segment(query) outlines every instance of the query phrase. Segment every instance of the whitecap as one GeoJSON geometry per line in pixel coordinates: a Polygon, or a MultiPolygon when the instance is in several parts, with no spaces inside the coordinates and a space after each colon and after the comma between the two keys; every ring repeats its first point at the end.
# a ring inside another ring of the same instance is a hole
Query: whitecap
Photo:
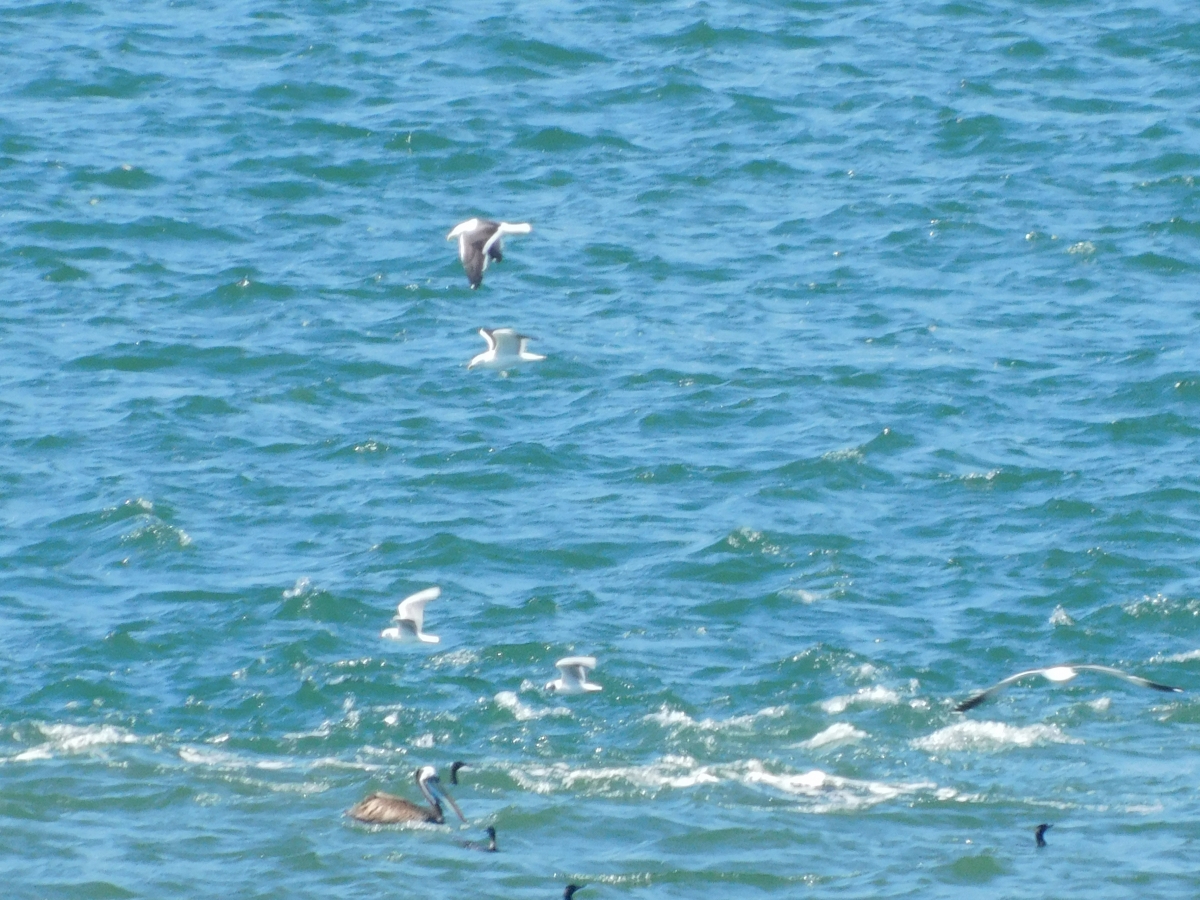
{"type": "Polygon", "coordinates": [[[1023,727],[1014,726],[999,722],[967,720],[946,727],[910,742],[914,748],[933,753],[969,750],[994,750],[1012,747],[1026,747],[1054,743],[1082,743],[1065,734],[1057,725],[1036,724],[1023,727]]]}
{"type": "Polygon", "coordinates": [[[866,737],[867,733],[847,723],[835,723],[806,741],[801,742],[800,746],[813,749],[849,743],[856,743],[866,737]]]}
{"type": "Polygon", "coordinates": [[[118,727],[109,725],[95,726],[78,726],[66,724],[39,724],[38,728],[49,739],[52,749],[64,752],[78,752],[95,746],[137,743],[137,738],[131,733],[118,727]]]}
{"type": "Polygon", "coordinates": [[[1151,659],[1151,663],[1174,662],[1188,662],[1200,659],[1200,649],[1165,656],[1159,655],[1151,659]]]}
{"type": "Polygon", "coordinates": [[[874,706],[883,706],[896,705],[901,702],[901,696],[896,692],[881,685],[867,688],[862,688],[853,694],[834,697],[821,702],[820,706],[823,711],[829,714],[840,714],[851,706],[869,705],[874,706]]]}
{"type": "Polygon", "coordinates": [[[555,707],[536,710],[520,701],[516,693],[509,691],[503,691],[496,694],[494,698],[495,702],[503,709],[509,710],[518,721],[528,721],[554,715],[571,715],[571,709],[564,707],[555,707]]]}
{"type": "Polygon", "coordinates": [[[544,794],[580,788],[604,795],[620,795],[623,788],[631,787],[642,793],[655,793],[666,788],[687,788],[702,784],[713,784],[721,780],[711,767],[699,765],[691,756],[668,756],[647,765],[573,768],[569,763],[559,762],[544,766],[536,765],[512,768],[511,774],[524,789],[544,794]]]}
{"type": "Polygon", "coordinates": [[[25,762],[52,759],[56,754],[85,752],[106,746],[137,743],[137,737],[125,729],[110,725],[79,726],[67,724],[49,724],[39,723],[35,726],[48,741],[18,753],[7,760],[14,762],[25,762]]]}
{"type": "Polygon", "coordinates": [[[284,599],[292,599],[302,595],[308,591],[311,586],[311,580],[306,576],[302,576],[297,579],[292,588],[285,590],[282,595],[284,599]]]}
{"type": "Polygon", "coordinates": [[[671,709],[665,705],[657,712],[644,716],[642,720],[654,722],[662,726],[679,730],[687,728],[705,731],[717,731],[729,729],[748,729],[753,727],[760,718],[777,718],[786,714],[787,706],[768,707],[756,713],[733,717],[723,720],[716,720],[709,718],[697,720],[684,712],[671,709]]]}
{"type": "Polygon", "coordinates": [[[1075,620],[1069,615],[1061,605],[1057,605],[1049,619],[1049,624],[1055,626],[1071,626],[1075,624],[1075,620]]]}
{"type": "Polygon", "coordinates": [[[746,783],[763,784],[785,793],[812,801],[805,808],[808,812],[821,813],[862,809],[903,796],[921,793],[932,794],[946,800],[946,789],[941,789],[933,782],[908,782],[894,783],[846,778],[816,769],[801,773],[776,774],[767,771],[759,760],[751,760],[746,765],[743,779],[746,783]]]}

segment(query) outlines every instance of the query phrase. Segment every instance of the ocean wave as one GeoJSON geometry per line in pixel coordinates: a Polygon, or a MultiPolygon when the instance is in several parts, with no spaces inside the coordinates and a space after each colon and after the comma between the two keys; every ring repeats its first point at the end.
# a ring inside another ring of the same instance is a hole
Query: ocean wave
{"type": "Polygon", "coordinates": [[[644,716],[643,721],[653,722],[667,728],[678,730],[693,729],[704,731],[720,731],[730,729],[752,729],[758,720],[764,718],[779,718],[786,714],[787,706],[767,707],[755,713],[719,720],[708,718],[697,720],[685,712],[671,709],[665,705],[657,712],[644,716]]]}
{"type": "Polygon", "coordinates": [[[885,706],[898,705],[902,698],[897,692],[882,686],[874,686],[867,688],[862,688],[853,694],[834,697],[821,702],[820,706],[823,711],[830,714],[839,714],[852,706],[885,706]]]}
{"type": "Polygon", "coordinates": [[[566,707],[551,707],[540,709],[535,709],[523,703],[515,692],[503,691],[495,695],[494,700],[498,706],[511,712],[517,721],[529,721],[543,718],[549,716],[568,716],[572,714],[570,709],[566,707]]]}
{"type": "Polygon", "coordinates": [[[842,777],[816,769],[798,773],[769,771],[760,760],[754,759],[725,764],[703,764],[687,755],[668,755],[645,765],[576,767],[564,762],[541,766],[515,766],[508,770],[522,788],[541,794],[577,790],[595,796],[618,797],[636,795],[655,795],[665,790],[677,790],[728,783],[754,787],[765,786],[801,802],[802,811],[817,813],[861,809],[907,795],[928,794],[939,799],[953,799],[958,793],[927,781],[893,783],[842,777]]]}
{"type": "Polygon", "coordinates": [[[49,759],[61,754],[76,754],[107,746],[138,743],[138,738],[127,730],[110,725],[79,726],[67,724],[49,724],[39,723],[35,726],[47,740],[43,743],[9,757],[7,761],[20,762],[49,759]]]}
{"type": "Polygon", "coordinates": [[[910,742],[914,748],[932,753],[978,750],[999,750],[1015,747],[1023,748],[1054,743],[1083,743],[1064,733],[1058,726],[1038,724],[1021,727],[999,722],[969,720],[956,723],[910,742]]]}
{"type": "Polygon", "coordinates": [[[832,725],[805,741],[801,742],[800,746],[813,749],[849,743],[857,743],[869,735],[865,732],[847,723],[839,723],[832,725]]]}
{"type": "Polygon", "coordinates": [[[777,774],[767,771],[759,761],[751,760],[745,766],[743,777],[745,783],[766,785],[787,794],[812,801],[805,809],[809,812],[821,813],[862,809],[904,796],[919,794],[929,794],[941,799],[951,799],[955,794],[949,789],[940,789],[935,783],[926,781],[889,783],[881,781],[853,779],[831,774],[818,769],[792,774],[777,774]]]}

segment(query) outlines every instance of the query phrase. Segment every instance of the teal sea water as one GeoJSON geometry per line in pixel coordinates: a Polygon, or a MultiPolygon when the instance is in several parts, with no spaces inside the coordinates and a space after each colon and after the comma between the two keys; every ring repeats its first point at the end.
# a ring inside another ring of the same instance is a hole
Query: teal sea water
{"type": "Polygon", "coordinates": [[[13,2],[0,9],[0,870],[9,898],[558,898],[568,880],[588,885],[578,898],[1197,897],[1200,817],[1200,27],[1191,4],[1028,0],[925,2],[479,2],[13,2]],[[414,768],[469,761],[456,792],[470,826],[369,829],[342,814],[372,789],[415,797],[414,768]],[[1067,661],[1111,664],[1187,690],[1165,695],[1099,677],[1017,686],[964,716],[952,708],[969,693],[1023,668],[1067,661]],[[534,224],[470,292],[446,232],[477,214],[534,224]],[[548,360],[509,374],[466,369],[483,327],[517,327],[548,360]],[[398,600],[433,583],[444,589],[426,613],[439,645],[421,649],[380,640],[398,600]],[[565,699],[542,691],[562,655],[596,654],[602,693],[565,699]],[[456,845],[492,824],[503,852],[484,856],[456,845]],[[1053,823],[1046,849],[1033,847],[1037,823],[1053,823]]]}

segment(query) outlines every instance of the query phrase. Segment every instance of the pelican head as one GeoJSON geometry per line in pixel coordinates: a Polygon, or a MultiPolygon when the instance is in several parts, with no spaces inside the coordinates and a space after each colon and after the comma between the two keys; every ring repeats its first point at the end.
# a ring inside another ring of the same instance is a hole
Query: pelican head
{"type": "Polygon", "coordinates": [[[465,817],[454,800],[442,788],[435,767],[426,765],[416,770],[414,776],[418,786],[430,804],[440,810],[442,801],[447,802],[459,817],[461,821],[466,822],[465,817]]]}

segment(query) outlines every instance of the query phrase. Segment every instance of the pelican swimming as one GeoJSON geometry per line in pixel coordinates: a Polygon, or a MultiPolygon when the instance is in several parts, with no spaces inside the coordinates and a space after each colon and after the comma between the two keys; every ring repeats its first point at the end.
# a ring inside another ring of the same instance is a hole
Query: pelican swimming
{"type": "Polygon", "coordinates": [[[375,792],[349,809],[346,814],[359,821],[375,824],[393,824],[409,822],[420,822],[441,824],[445,821],[441,801],[445,800],[465,824],[466,820],[455,801],[442,789],[435,767],[423,766],[415,771],[414,777],[420,790],[430,804],[427,808],[400,797],[383,792],[375,792]]]}
{"type": "Polygon", "coordinates": [[[502,237],[506,235],[529,234],[533,228],[527,223],[507,223],[478,218],[472,218],[456,225],[447,236],[447,241],[458,237],[458,252],[471,288],[476,289],[480,285],[489,260],[502,261],[502,237]]]}
{"type": "Polygon", "coordinates": [[[1036,827],[1035,831],[1036,847],[1044,847],[1048,845],[1044,838],[1044,834],[1049,828],[1054,827],[1050,824],[1040,824],[1036,827]]]}
{"type": "Polygon", "coordinates": [[[554,664],[560,671],[560,677],[547,683],[545,689],[553,692],[572,695],[590,692],[597,692],[602,690],[602,686],[588,681],[588,673],[597,666],[597,661],[595,657],[565,657],[554,664]]]}
{"type": "Polygon", "coordinates": [[[955,707],[955,711],[964,712],[978,706],[991,696],[1010,684],[1030,676],[1039,675],[1052,682],[1061,683],[1070,681],[1083,671],[1091,671],[1111,675],[1140,686],[1166,692],[1183,692],[1181,688],[1161,684],[1111,667],[1099,665],[1060,665],[1023,671],[1008,677],[963,701],[955,707]]]}
{"type": "Polygon", "coordinates": [[[439,643],[439,637],[424,633],[423,628],[424,609],[427,603],[440,596],[441,590],[437,585],[413,594],[401,601],[393,618],[397,626],[384,629],[381,633],[381,637],[396,640],[415,640],[426,643],[439,643]]]}
{"type": "Polygon", "coordinates": [[[496,832],[494,827],[490,826],[486,829],[489,839],[487,843],[471,841],[461,841],[460,843],[464,848],[486,852],[498,852],[496,837],[496,832]]]}
{"type": "Polygon", "coordinates": [[[481,365],[500,367],[511,366],[519,363],[545,360],[546,356],[530,352],[527,348],[530,338],[510,328],[502,328],[494,329],[480,328],[478,333],[487,341],[487,349],[470,360],[468,370],[481,365]]]}

